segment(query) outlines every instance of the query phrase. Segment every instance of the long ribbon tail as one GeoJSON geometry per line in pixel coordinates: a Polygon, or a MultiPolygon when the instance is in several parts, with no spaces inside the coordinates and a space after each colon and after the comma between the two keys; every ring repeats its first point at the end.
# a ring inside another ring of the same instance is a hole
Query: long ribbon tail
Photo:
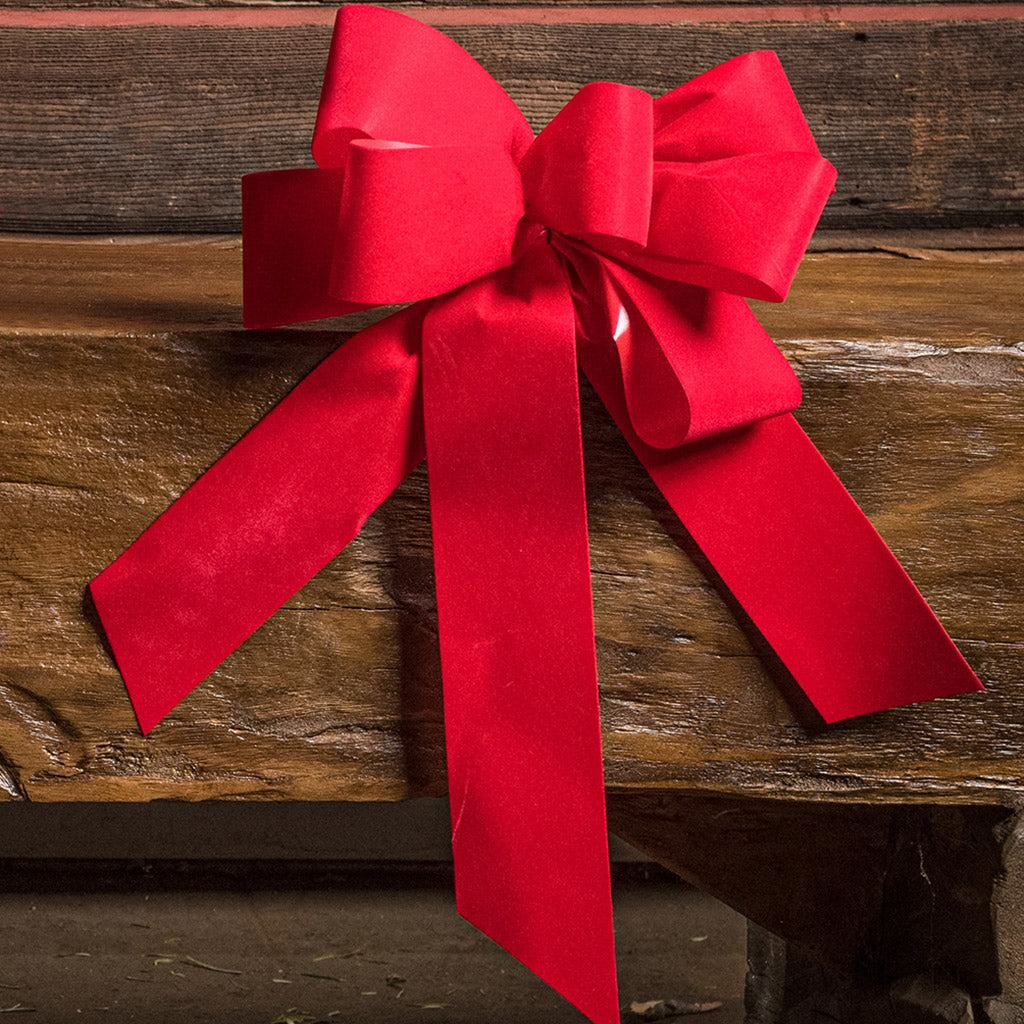
{"type": "Polygon", "coordinates": [[[897,706],[983,688],[910,578],[791,414],[779,415],[700,443],[661,451],[644,444],[632,428],[613,356],[602,354],[602,346],[586,345],[583,368],[634,451],[710,563],[827,723],[897,706]]]}
{"type": "Polygon", "coordinates": [[[481,280],[436,303],[425,321],[423,359],[424,407],[436,566],[457,898],[460,912],[599,1024],[618,1023],[601,745],[572,303],[564,277],[551,247],[541,246],[512,268],[481,280]]]}
{"type": "Polygon", "coordinates": [[[424,310],[412,306],[353,337],[332,354],[223,457],[89,586],[143,731],[147,732],[355,536],[365,520],[424,456],[419,391],[419,337],[424,310]]]}

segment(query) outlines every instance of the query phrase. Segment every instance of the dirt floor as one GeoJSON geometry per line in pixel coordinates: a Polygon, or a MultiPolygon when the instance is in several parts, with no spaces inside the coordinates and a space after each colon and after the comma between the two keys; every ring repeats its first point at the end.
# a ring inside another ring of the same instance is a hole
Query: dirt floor
{"type": "MultiPolygon", "coordinates": [[[[337,867],[279,862],[253,865],[217,863],[8,861],[0,875],[0,1013],[22,1013],[35,1024],[312,1024],[316,1022],[355,1024],[583,1024],[583,1016],[455,914],[449,869],[337,867]]],[[[743,919],[715,901],[666,876],[634,866],[617,871],[615,894],[622,1020],[639,1021],[629,1003],[671,998],[697,1003],[722,1001],[722,1008],[686,1019],[716,1024],[741,1024],[746,931],[743,919]]]]}

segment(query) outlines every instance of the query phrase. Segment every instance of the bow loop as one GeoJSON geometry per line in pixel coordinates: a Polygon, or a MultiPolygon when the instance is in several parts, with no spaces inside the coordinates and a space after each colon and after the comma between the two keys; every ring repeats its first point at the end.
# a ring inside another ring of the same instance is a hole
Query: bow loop
{"type": "Polygon", "coordinates": [[[801,401],[800,381],[742,297],[684,284],[652,281],[603,260],[603,270],[632,309],[629,330],[615,341],[621,356],[627,333],[632,346],[657,347],[672,375],[672,390],[662,394],[649,391],[649,381],[622,375],[629,407],[669,405],[674,389],[685,393],[688,418],[684,435],[673,442],[673,437],[644,436],[634,418],[636,432],[651,446],[664,449],[709,438],[795,409],[801,401]]]}
{"type": "Polygon", "coordinates": [[[741,297],[681,283],[648,279],[599,256],[588,256],[577,249],[566,253],[586,296],[576,295],[581,314],[581,359],[588,376],[619,378],[631,427],[645,444],[662,451],[705,439],[796,409],[802,394],[797,376],[741,297]]]}
{"type": "Polygon", "coordinates": [[[684,84],[653,102],[653,171],[650,229],[644,247],[622,242],[598,247],[615,258],[663,278],[769,301],[782,301],[788,292],[800,260],[836,179],[835,169],[822,158],[776,54],[760,50],[734,58],[684,84]]]}
{"type": "Polygon", "coordinates": [[[644,246],[647,242],[653,181],[653,102],[647,92],[621,84],[600,82],[584,86],[540,133],[520,164],[528,218],[571,237],[602,235],[644,246]]]}
{"type": "Polygon", "coordinates": [[[267,328],[342,315],[366,308],[364,304],[354,304],[333,298],[330,293],[332,256],[336,244],[338,211],[345,172],[337,169],[300,168],[254,173],[242,177],[243,253],[243,317],[246,328],[267,328]]]}
{"type": "Polygon", "coordinates": [[[659,163],[655,166],[651,223],[648,244],[642,251],[621,246],[605,249],[626,262],[663,278],[768,301],[782,301],[792,283],[801,258],[836,178],[833,166],[817,155],[797,151],[746,155],[695,163],[659,163]]]}
{"type": "Polygon", "coordinates": [[[755,51],[734,58],[705,72],[654,101],[654,156],[657,161],[698,162],[764,152],[800,152],[817,155],[819,151],[777,55],[771,51],[755,51]]]}
{"type": "Polygon", "coordinates": [[[369,5],[352,5],[341,8],[336,18],[311,148],[318,164],[323,167],[344,167],[351,154],[349,143],[355,138],[391,139],[422,145],[499,145],[517,161],[533,142],[533,134],[523,114],[492,76],[452,39],[423,23],[393,11],[369,5]]]}
{"type": "Polygon", "coordinates": [[[412,301],[436,295],[479,278],[511,263],[513,246],[523,211],[522,189],[517,169],[504,148],[496,145],[430,147],[374,140],[353,140],[345,174],[331,274],[331,295],[353,303],[382,304],[412,301]]]}

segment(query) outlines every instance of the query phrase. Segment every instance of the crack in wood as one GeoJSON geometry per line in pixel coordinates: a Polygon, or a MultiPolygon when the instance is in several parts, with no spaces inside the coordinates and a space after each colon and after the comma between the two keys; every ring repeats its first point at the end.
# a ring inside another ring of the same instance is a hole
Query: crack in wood
{"type": "Polygon", "coordinates": [[[21,801],[28,801],[29,797],[20,780],[20,769],[0,748],[0,791],[7,793],[11,798],[21,801]]]}
{"type": "Polygon", "coordinates": [[[14,682],[8,678],[0,678],[0,698],[10,711],[31,725],[39,726],[45,724],[52,725],[62,737],[72,741],[81,740],[81,734],[77,727],[60,713],[55,708],[49,701],[38,693],[14,682]],[[14,699],[4,699],[3,690],[13,695],[14,699]],[[34,709],[34,713],[28,709],[34,709]]]}

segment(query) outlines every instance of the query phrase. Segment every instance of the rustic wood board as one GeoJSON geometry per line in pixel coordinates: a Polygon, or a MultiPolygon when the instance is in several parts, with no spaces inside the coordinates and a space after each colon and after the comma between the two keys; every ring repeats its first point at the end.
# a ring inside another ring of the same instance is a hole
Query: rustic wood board
{"type": "MultiPolygon", "coordinates": [[[[421,467],[370,520],[361,535],[145,740],[137,733],[127,697],[84,602],[85,585],[210,464],[338,343],[337,325],[246,334],[241,328],[238,240],[67,242],[0,238],[6,286],[1,302],[0,472],[0,795],[37,800],[142,800],[150,798],[387,799],[444,792],[443,728],[425,472],[421,467]]],[[[884,713],[821,731],[801,725],[719,597],[679,547],[682,532],[589,390],[583,392],[594,587],[608,784],[616,791],[673,787],[726,795],[889,801],[1007,801],[1024,779],[1024,593],[1019,570],[1024,534],[1024,317],[1020,253],[992,252],[921,261],[889,255],[809,255],[787,304],[756,308],[801,375],[806,394],[800,420],[907,567],[990,691],[884,713]]]]}
{"type": "MultiPolygon", "coordinates": [[[[524,19],[533,10],[535,20],[541,20],[545,15],[580,20],[588,9],[597,9],[604,17],[621,21],[651,18],[646,12],[660,10],[669,18],[675,8],[690,9],[731,7],[776,8],[807,7],[807,17],[816,20],[843,20],[843,14],[869,7],[882,11],[897,12],[908,18],[921,17],[912,10],[946,9],[951,17],[964,4],[980,10],[1005,7],[1009,16],[1016,16],[1017,6],[1008,0],[958,0],[954,3],[937,3],[933,0],[863,0],[853,5],[821,5],[818,0],[729,0],[721,5],[711,5],[705,0],[525,0],[411,0],[389,3],[372,0],[349,0],[354,3],[370,3],[438,21],[442,19],[463,20],[471,9],[493,12],[494,19],[524,19]]],[[[22,13],[59,10],[68,11],[96,8],[114,12],[121,10],[167,9],[181,11],[202,9],[231,11],[242,9],[249,11],[297,6],[293,0],[0,0],[0,9],[9,8],[22,13]]],[[[335,8],[342,5],[342,0],[304,0],[302,5],[335,8]]]]}
{"type": "MultiPolygon", "coordinates": [[[[823,151],[839,170],[838,190],[824,213],[826,227],[952,227],[1020,224],[1024,215],[1024,105],[1020,101],[1019,69],[1024,64],[1024,20],[989,21],[723,24],[452,24],[445,29],[497,76],[539,129],[583,83],[617,79],[659,94],[724,59],[758,47],[778,50],[823,151]]],[[[239,179],[244,172],[309,164],[309,142],[330,34],[330,25],[83,25],[59,27],[4,26],[0,23],[0,230],[74,232],[237,231],[240,220],[239,179]]]]}

